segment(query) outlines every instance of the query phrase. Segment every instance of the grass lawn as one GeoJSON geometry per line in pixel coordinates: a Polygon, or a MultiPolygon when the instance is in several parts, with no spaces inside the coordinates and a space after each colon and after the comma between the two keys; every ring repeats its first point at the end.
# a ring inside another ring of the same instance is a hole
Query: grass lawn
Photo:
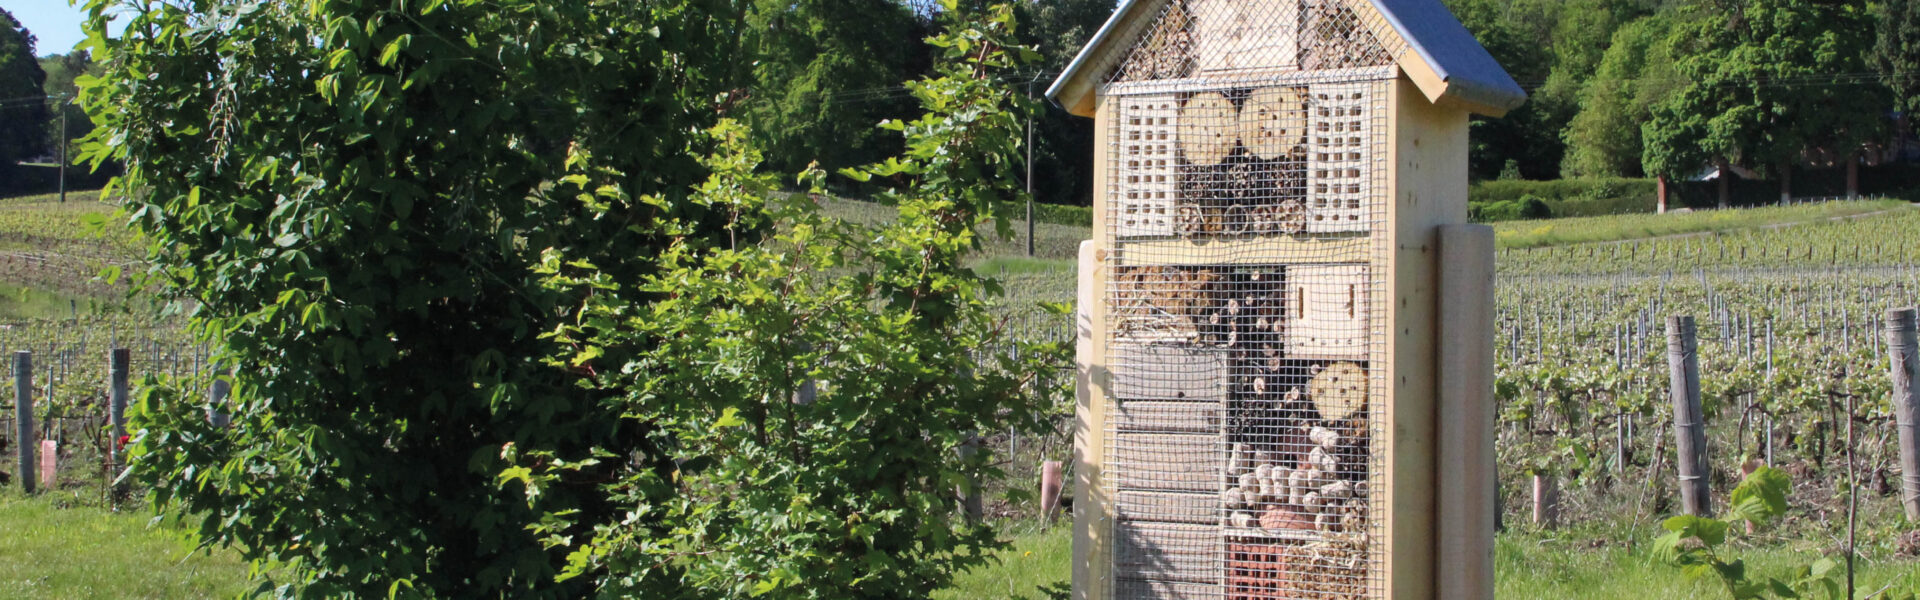
{"type": "MultiPolygon", "coordinates": [[[[1645,525],[1640,544],[1632,545],[1574,534],[1507,533],[1498,537],[1495,550],[1496,598],[1621,600],[1632,598],[1728,598],[1716,581],[1687,579],[1678,569],[1657,562],[1648,557],[1647,545],[1656,535],[1656,525],[1645,525]]],[[[1070,581],[1071,528],[1064,522],[1049,531],[1024,531],[1013,534],[1014,548],[999,555],[1000,564],[961,575],[952,590],[935,597],[946,599],[1045,597],[1038,588],[1070,581]]],[[[1744,559],[1751,574],[1789,579],[1796,568],[1817,558],[1813,551],[1790,543],[1763,548],[1734,548],[1728,555],[1744,559]]],[[[1910,589],[1920,588],[1920,562],[1910,559],[1860,560],[1856,583],[1861,598],[1889,584],[1898,583],[1910,589]]]]}
{"type": "Polygon", "coordinates": [[[1064,518],[1047,531],[1032,527],[1016,529],[1012,534],[1013,548],[996,555],[997,564],[964,573],[957,577],[954,588],[933,595],[938,600],[957,600],[1019,598],[1041,599],[1048,596],[1039,588],[1067,583],[1071,581],[1072,523],[1064,518]]]}
{"type": "Polygon", "coordinates": [[[185,532],[167,525],[149,526],[151,515],[113,512],[95,507],[58,508],[58,492],[28,499],[10,491],[0,495],[0,598],[118,599],[227,598],[251,589],[247,565],[231,552],[198,553],[185,532]]]}
{"type": "MultiPolygon", "coordinates": [[[[50,202],[58,202],[60,197],[58,193],[5,197],[0,197],[0,204],[32,204],[50,202]]],[[[72,203],[84,202],[89,203],[99,203],[100,190],[95,189],[91,190],[67,190],[67,202],[72,203]]],[[[97,206],[90,210],[98,210],[97,206]]]]}
{"type": "Polygon", "coordinates": [[[1497,246],[1503,248],[1526,248],[1594,242],[1629,240],[1675,235],[1706,233],[1821,221],[1834,218],[1905,208],[1910,204],[1899,200],[1878,200],[1874,201],[1839,201],[1789,206],[1700,211],[1685,213],[1621,215],[1502,222],[1494,224],[1497,246]]]}

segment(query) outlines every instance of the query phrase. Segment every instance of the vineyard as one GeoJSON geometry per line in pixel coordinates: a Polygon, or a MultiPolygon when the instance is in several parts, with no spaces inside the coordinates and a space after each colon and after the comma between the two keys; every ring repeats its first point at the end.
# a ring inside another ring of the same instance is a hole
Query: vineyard
{"type": "MultiPolygon", "coordinates": [[[[1886,559],[1920,553],[1920,537],[1901,516],[1884,312],[1920,301],[1920,210],[1895,201],[1860,201],[1716,213],[1628,217],[1633,220],[1669,219],[1652,225],[1631,221],[1596,230],[1598,218],[1506,223],[1498,226],[1497,338],[1502,518],[1511,528],[1576,529],[1624,543],[1678,509],[1665,324],[1668,315],[1693,315],[1699,323],[1699,356],[1710,488],[1722,495],[1757,463],[1781,467],[1793,476],[1796,494],[1780,539],[1821,540],[1830,551],[1843,536],[1849,480],[1860,485],[1858,550],[1863,557],[1886,559]],[[1594,242],[1536,246],[1540,239],[1574,237],[1574,230],[1594,242]],[[1547,503],[1535,525],[1535,476],[1547,503]],[[1856,442],[1847,444],[1849,422],[1856,442]]],[[[1071,300],[1073,263],[1063,260],[1086,229],[1040,223],[1036,259],[1014,258],[1024,252],[1023,224],[1015,221],[1016,239],[990,241],[984,267],[1007,279],[1009,318],[1022,323],[1015,331],[1051,332],[1065,328],[1027,323],[1026,303],[1071,300]]],[[[828,207],[846,218],[886,219],[885,207],[840,201],[828,207]]]]}
{"type": "MultiPolygon", "coordinates": [[[[1525,247],[1541,227],[1567,227],[1566,220],[1502,225],[1497,284],[1499,440],[1503,555],[1568,552],[1552,543],[1569,537],[1598,548],[1634,548],[1678,508],[1672,411],[1668,396],[1666,316],[1696,317],[1710,489],[1722,497],[1756,464],[1781,467],[1795,484],[1785,523],[1750,539],[1776,563],[1791,563],[1779,553],[1836,554],[1846,541],[1850,489],[1863,582],[1914,584],[1920,537],[1900,513],[1898,455],[1891,407],[1885,310],[1920,302],[1920,210],[1883,202],[1782,213],[1783,226],[1750,225],[1661,237],[1525,247]]],[[[151,302],[129,302],[127,277],[111,281],[97,274],[116,265],[131,272],[137,246],[117,229],[92,226],[108,209],[91,198],[62,205],[45,198],[0,201],[0,281],[17,310],[0,316],[0,352],[32,351],[38,434],[60,443],[62,495],[83,504],[110,504],[106,399],[108,349],[130,348],[135,385],[145,375],[191,377],[209,372],[208,355],[172,317],[160,317],[151,302]]],[[[1032,308],[1035,302],[1069,302],[1073,296],[1075,251],[1087,227],[1039,222],[1035,257],[1026,257],[1025,223],[1013,220],[1011,239],[988,236],[975,268],[1004,278],[1007,328],[1024,336],[1061,340],[1072,335],[1070,323],[1032,308]]],[[[1059,435],[1035,439],[989,434],[986,445],[1005,458],[1009,480],[988,484],[988,514],[1030,522],[1036,508],[1030,491],[1043,460],[1069,460],[1071,436],[1065,415],[1059,435]]],[[[829,215],[863,222],[892,218],[886,206],[832,199],[824,205],[829,215]]],[[[1526,578],[1512,579],[1504,557],[1501,590],[1544,594],[1526,578]]],[[[14,428],[10,396],[0,425],[10,453],[14,428]]],[[[1062,547],[1057,528],[1021,546],[1062,547]]]]}

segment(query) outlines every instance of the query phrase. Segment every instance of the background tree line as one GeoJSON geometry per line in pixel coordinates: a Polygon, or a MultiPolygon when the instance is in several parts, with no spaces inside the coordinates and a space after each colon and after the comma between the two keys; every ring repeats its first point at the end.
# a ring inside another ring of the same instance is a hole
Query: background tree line
{"type": "MultiPolygon", "coordinates": [[[[5,195],[50,191],[57,186],[55,169],[24,166],[18,163],[59,157],[62,141],[72,150],[76,142],[93,130],[92,122],[75,99],[78,93],[77,79],[84,74],[97,74],[99,70],[85,50],[37,55],[37,38],[6,10],[0,8],[0,193],[5,195]]],[[[79,169],[69,169],[69,187],[100,187],[117,169],[113,164],[98,172],[79,169]]]]}
{"type": "MultiPolygon", "coordinates": [[[[1531,94],[1530,102],[1503,118],[1475,122],[1471,165],[1474,178],[1683,177],[1715,164],[1738,165],[1790,186],[1791,168],[1838,167],[1889,158],[1912,123],[1904,115],[1920,103],[1920,10],[1913,2],[1874,0],[1444,0],[1458,17],[1531,94]]],[[[898,139],[873,129],[880,120],[909,117],[917,109],[900,82],[930,73],[932,51],[923,40],[932,32],[935,9],[927,0],[754,0],[748,13],[742,51],[725,101],[751,128],[770,168],[791,172],[816,161],[828,172],[898,153],[898,139]]],[[[1113,11],[1113,0],[1026,0],[1015,4],[1023,42],[1039,49],[1043,60],[1008,76],[1036,98],[1113,11]]],[[[1049,105],[1033,120],[1035,196],[1045,203],[1090,204],[1092,123],[1049,105]]],[[[84,50],[35,58],[32,34],[0,11],[0,99],[76,93],[73,78],[93,67],[84,50]]],[[[61,138],[55,106],[15,102],[0,109],[0,175],[0,191],[43,183],[13,165],[20,160],[57,154],[51,140],[61,138]]],[[[79,139],[93,126],[70,104],[66,140],[79,139]]],[[[831,188],[856,195],[868,191],[848,180],[832,177],[831,188]]]]}
{"type": "Polygon", "coordinates": [[[1705,166],[1745,167],[1779,184],[1781,194],[1789,194],[1794,169],[1846,168],[1851,190],[1858,184],[1850,174],[1863,162],[1878,163],[1895,158],[1912,127],[1904,112],[1914,109],[1920,60],[1920,14],[1910,1],[1810,0],[1447,0],[1458,16],[1531,94],[1530,102],[1504,119],[1475,122],[1472,166],[1476,178],[1637,177],[1677,178],[1700,173],[1705,166]]]}
{"type": "MultiPolygon", "coordinates": [[[[1445,0],[1449,7],[1531,95],[1529,102],[1502,119],[1479,119],[1474,123],[1471,167],[1475,178],[1649,177],[1686,178],[1716,164],[1752,169],[1790,191],[1792,170],[1848,167],[1891,160],[1912,128],[1905,114],[1920,105],[1920,10],[1914,2],[1853,0],[1445,0]]],[[[761,59],[754,69],[749,115],[767,150],[769,163],[789,170],[816,158],[831,169],[895,152],[868,124],[910,111],[896,82],[928,68],[922,44],[929,12],[912,0],[763,2],[761,59]]],[[[1034,122],[1035,196],[1046,203],[1090,204],[1092,124],[1049,104],[1034,122]]],[[[1019,3],[1025,39],[1045,57],[1020,86],[1039,95],[1113,10],[1112,0],[1031,0],[1019,3]]]]}

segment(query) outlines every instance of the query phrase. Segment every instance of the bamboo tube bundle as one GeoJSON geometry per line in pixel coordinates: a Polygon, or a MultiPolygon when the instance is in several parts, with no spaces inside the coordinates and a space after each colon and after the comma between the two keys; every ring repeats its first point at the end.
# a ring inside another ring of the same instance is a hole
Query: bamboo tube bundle
{"type": "Polygon", "coordinates": [[[1262,358],[1279,357],[1282,352],[1286,324],[1284,298],[1281,294],[1255,290],[1238,299],[1237,321],[1236,325],[1241,339],[1262,358]]]}
{"type": "Polygon", "coordinates": [[[1304,162],[1273,160],[1248,161],[1246,169],[1248,179],[1239,201],[1253,207],[1251,214],[1256,223],[1249,228],[1254,232],[1263,234],[1297,233],[1304,229],[1308,218],[1305,199],[1306,175],[1304,162]]]}
{"type": "Polygon", "coordinates": [[[1138,81],[1184,77],[1191,73],[1194,65],[1192,29],[1192,17],[1184,0],[1175,0],[1169,3],[1164,17],[1157,22],[1154,28],[1134,50],[1119,78],[1123,81],[1138,81]]]}
{"type": "Polygon", "coordinates": [[[1198,203],[1179,205],[1176,209],[1174,226],[1177,234],[1183,237],[1201,237],[1219,235],[1228,233],[1226,208],[1229,204],[1210,200],[1198,203]]]}
{"type": "Polygon", "coordinates": [[[1307,0],[1302,11],[1299,65],[1304,71],[1386,65],[1392,61],[1374,34],[1364,27],[1352,9],[1340,0],[1307,0]]]}
{"type": "Polygon", "coordinates": [[[1176,207],[1174,228],[1180,237],[1196,237],[1205,234],[1205,225],[1200,206],[1193,204],[1183,204],[1176,207]]]}
{"type": "Polygon", "coordinates": [[[1210,164],[1208,165],[1185,165],[1180,168],[1176,177],[1176,198],[1182,204],[1197,206],[1212,204],[1218,204],[1223,206],[1231,201],[1231,166],[1223,164],[1210,164]]]}
{"type": "Polygon", "coordinates": [[[1242,190],[1241,197],[1245,202],[1253,204],[1273,204],[1286,199],[1305,199],[1307,185],[1306,181],[1307,171],[1304,153],[1297,150],[1291,155],[1276,159],[1263,159],[1249,155],[1238,164],[1242,179],[1236,182],[1242,190]]]}
{"type": "Polygon", "coordinates": [[[1236,236],[1252,233],[1253,220],[1250,208],[1246,205],[1236,203],[1226,207],[1223,219],[1223,235],[1236,236]]]}
{"type": "Polygon", "coordinates": [[[1207,290],[1218,277],[1217,273],[1208,269],[1191,269],[1175,267],[1116,268],[1114,275],[1115,292],[1112,308],[1116,332],[1121,336],[1150,341],[1199,342],[1210,332],[1202,326],[1207,314],[1218,300],[1207,290]]]}
{"type": "Polygon", "coordinates": [[[1251,215],[1254,222],[1250,229],[1254,234],[1297,234],[1304,230],[1307,222],[1307,213],[1304,200],[1289,198],[1280,200],[1278,204],[1259,205],[1252,208],[1251,215]]]}
{"type": "Polygon", "coordinates": [[[1224,174],[1223,187],[1219,195],[1235,203],[1250,203],[1253,199],[1263,195],[1260,185],[1263,177],[1257,172],[1261,166],[1249,160],[1233,159],[1227,164],[1224,174]]]}

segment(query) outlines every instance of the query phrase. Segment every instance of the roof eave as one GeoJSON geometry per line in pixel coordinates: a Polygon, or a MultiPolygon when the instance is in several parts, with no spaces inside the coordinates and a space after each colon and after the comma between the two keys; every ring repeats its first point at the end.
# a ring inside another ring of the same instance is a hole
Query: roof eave
{"type": "Polygon", "coordinates": [[[1508,89],[1503,86],[1482,85],[1477,82],[1451,79],[1446,82],[1446,90],[1442,97],[1442,103],[1459,107],[1473,113],[1496,118],[1505,116],[1509,111],[1522,105],[1527,98],[1525,93],[1516,89],[1508,89]]]}

